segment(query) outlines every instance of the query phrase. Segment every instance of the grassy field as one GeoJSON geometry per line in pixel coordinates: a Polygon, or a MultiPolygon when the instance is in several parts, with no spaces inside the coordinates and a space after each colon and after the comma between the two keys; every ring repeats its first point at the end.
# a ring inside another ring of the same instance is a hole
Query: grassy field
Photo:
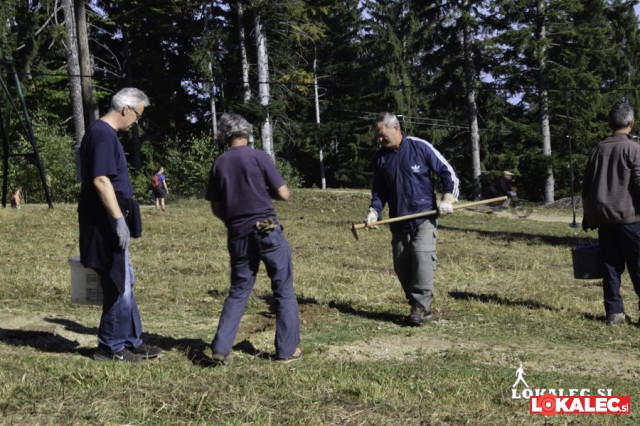
{"type": "MultiPolygon", "coordinates": [[[[434,320],[419,329],[402,326],[408,307],[392,269],[389,229],[360,232],[359,242],[352,237],[350,221],[361,220],[368,207],[368,191],[328,190],[295,190],[289,202],[275,205],[293,249],[296,293],[300,304],[303,361],[284,365],[273,362],[274,317],[269,312],[270,283],[262,270],[243,319],[231,366],[213,368],[208,362],[209,348],[228,285],[228,259],[224,226],[213,217],[204,199],[170,203],[164,213],[147,206],[143,207],[144,237],[132,242],[132,257],[138,280],[135,291],[142,312],[145,341],[163,347],[162,358],[137,365],[94,362],[90,357],[95,347],[100,307],[71,304],[69,256],[78,254],[75,205],[25,205],[22,211],[0,208],[0,424],[15,425],[69,424],[90,425],[243,425],[408,425],[639,424],[640,330],[630,324],[612,328],[605,326],[600,282],[573,279],[570,248],[597,235],[570,228],[571,211],[537,211],[528,219],[461,211],[440,220],[434,320]],[[613,390],[613,395],[631,395],[632,415],[530,416],[528,400],[512,400],[512,387],[521,361],[530,388],[613,390]]],[[[637,320],[637,299],[626,276],[623,287],[629,313],[637,320]]]]}

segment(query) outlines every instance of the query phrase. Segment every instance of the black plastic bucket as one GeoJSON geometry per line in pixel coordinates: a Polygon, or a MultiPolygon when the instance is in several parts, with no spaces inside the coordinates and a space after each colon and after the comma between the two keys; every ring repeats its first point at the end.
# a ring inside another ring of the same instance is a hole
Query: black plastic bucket
{"type": "Polygon", "coordinates": [[[574,277],[576,279],[599,279],[603,277],[602,270],[603,266],[599,246],[577,246],[572,249],[572,258],[574,277]]]}

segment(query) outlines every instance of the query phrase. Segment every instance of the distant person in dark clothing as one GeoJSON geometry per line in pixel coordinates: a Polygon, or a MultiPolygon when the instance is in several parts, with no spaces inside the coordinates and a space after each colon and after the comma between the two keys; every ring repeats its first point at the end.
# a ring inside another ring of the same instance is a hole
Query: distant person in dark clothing
{"type": "Polygon", "coordinates": [[[625,308],[620,294],[621,276],[627,266],[636,295],[640,296],[640,145],[632,139],[630,134],[634,126],[634,110],[626,101],[613,106],[609,116],[609,123],[613,134],[597,144],[589,156],[582,185],[583,217],[582,226],[585,230],[597,228],[600,252],[603,260],[603,294],[607,325],[613,325],[626,323],[625,308]]]}
{"type": "MultiPolygon", "coordinates": [[[[502,175],[496,178],[490,185],[487,190],[487,199],[495,198],[505,196],[514,197],[516,194],[512,185],[513,183],[513,173],[509,171],[503,171],[502,175]]],[[[500,210],[508,207],[510,200],[507,199],[505,202],[494,205],[492,204],[492,208],[500,210]]]]}
{"type": "Polygon", "coordinates": [[[227,143],[229,149],[214,161],[206,195],[210,202],[213,214],[225,223],[227,230],[227,243],[231,266],[231,284],[219,321],[217,331],[212,344],[213,359],[219,364],[229,364],[233,361],[231,351],[247,301],[252,291],[261,260],[265,265],[267,273],[270,278],[275,303],[276,321],[275,341],[276,361],[287,362],[301,359],[298,305],[293,286],[293,268],[291,248],[284,234],[273,207],[272,199],[289,200],[289,190],[270,157],[263,151],[248,147],[248,140],[252,132],[252,125],[238,114],[223,114],[218,123],[219,136],[227,143]]]}
{"type": "Polygon", "coordinates": [[[497,177],[489,186],[487,192],[487,198],[494,198],[507,195],[507,196],[511,196],[515,195],[515,193],[512,186],[514,173],[508,171],[504,171],[501,176],[497,177]]]}
{"type": "Polygon", "coordinates": [[[161,349],[142,343],[142,325],[137,303],[132,290],[136,278],[130,261],[129,249],[130,237],[140,237],[141,227],[138,204],[132,199],[133,189],[128,173],[126,159],[117,132],[129,130],[140,118],[149,102],[148,97],[140,90],[133,88],[125,88],[113,95],[109,112],[93,123],[84,135],[80,149],[82,183],[78,207],[80,239],[80,255],[83,266],[94,269],[99,274],[103,295],[102,314],[98,331],[98,347],[93,356],[95,360],[102,361],[112,360],[130,362],[157,357],[161,349]]]}

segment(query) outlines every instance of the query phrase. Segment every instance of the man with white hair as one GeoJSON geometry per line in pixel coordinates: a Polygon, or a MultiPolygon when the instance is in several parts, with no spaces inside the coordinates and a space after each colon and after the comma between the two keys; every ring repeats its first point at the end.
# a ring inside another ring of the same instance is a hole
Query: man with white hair
{"type": "Polygon", "coordinates": [[[161,352],[159,348],[144,344],[141,337],[142,325],[137,303],[132,290],[136,279],[130,261],[129,249],[130,237],[139,237],[141,233],[141,223],[138,203],[132,199],[133,189],[128,173],[125,153],[118,137],[118,132],[127,131],[137,122],[150,102],[146,94],[135,88],[123,88],[112,97],[109,111],[93,123],[84,135],[80,149],[82,183],[78,207],[81,263],[86,267],[94,269],[99,275],[103,296],[103,309],[98,332],[98,347],[93,356],[95,360],[134,362],[157,357],[161,352]]]}
{"type": "MultiPolygon", "coordinates": [[[[404,135],[396,115],[389,113],[381,113],[375,121],[374,130],[380,147],[375,156],[373,164],[373,173],[372,196],[369,211],[365,219],[365,224],[378,220],[384,207],[388,204],[390,218],[414,214],[437,209],[441,215],[453,213],[452,204],[456,202],[459,194],[459,181],[453,169],[440,152],[425,140],[404,135]],[[437,175],[441,181],[443,194],[440,202],[436,203],[435,188],[431,178],[431,173],[437,175]]],[[[392,248],[394,269],[411,307],[408,323],[413,326],[419,326],[432,317],[430,307],[433,295],[436,264],[437,219],[433,216],[395,222],[389,226],[392,233],[392,248]]]]}

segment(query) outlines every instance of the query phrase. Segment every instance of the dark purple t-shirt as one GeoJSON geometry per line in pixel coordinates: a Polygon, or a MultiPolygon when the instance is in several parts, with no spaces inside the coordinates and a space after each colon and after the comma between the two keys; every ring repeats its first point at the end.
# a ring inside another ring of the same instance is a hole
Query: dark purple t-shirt
{"type": "Polygon", "coordinates": [[[84,186],[92,186],[94,178],[100,176],[107,176],[111,181],[115,192],[124,196],[124,198],[130,198],[133,194],[133,188],[129,178],[125,154],[116,131],[108,124],[101,120],[96,120],[90,127],[84,136],[81,147],[82,181],[84,186]]]}
{"type": "Polygon", "coordinates": [[[285,184],[270,157],[263,151],[254,149],[247,146],[239,146],[231,148],[217,159],[213,164],[206,195],[206,199],[220,204],[225,223],[228,230],[228,239],[232,240],[246,236],[255,226],[256,222],[268,218],[277,219],[270,194],[285,184]]]}

